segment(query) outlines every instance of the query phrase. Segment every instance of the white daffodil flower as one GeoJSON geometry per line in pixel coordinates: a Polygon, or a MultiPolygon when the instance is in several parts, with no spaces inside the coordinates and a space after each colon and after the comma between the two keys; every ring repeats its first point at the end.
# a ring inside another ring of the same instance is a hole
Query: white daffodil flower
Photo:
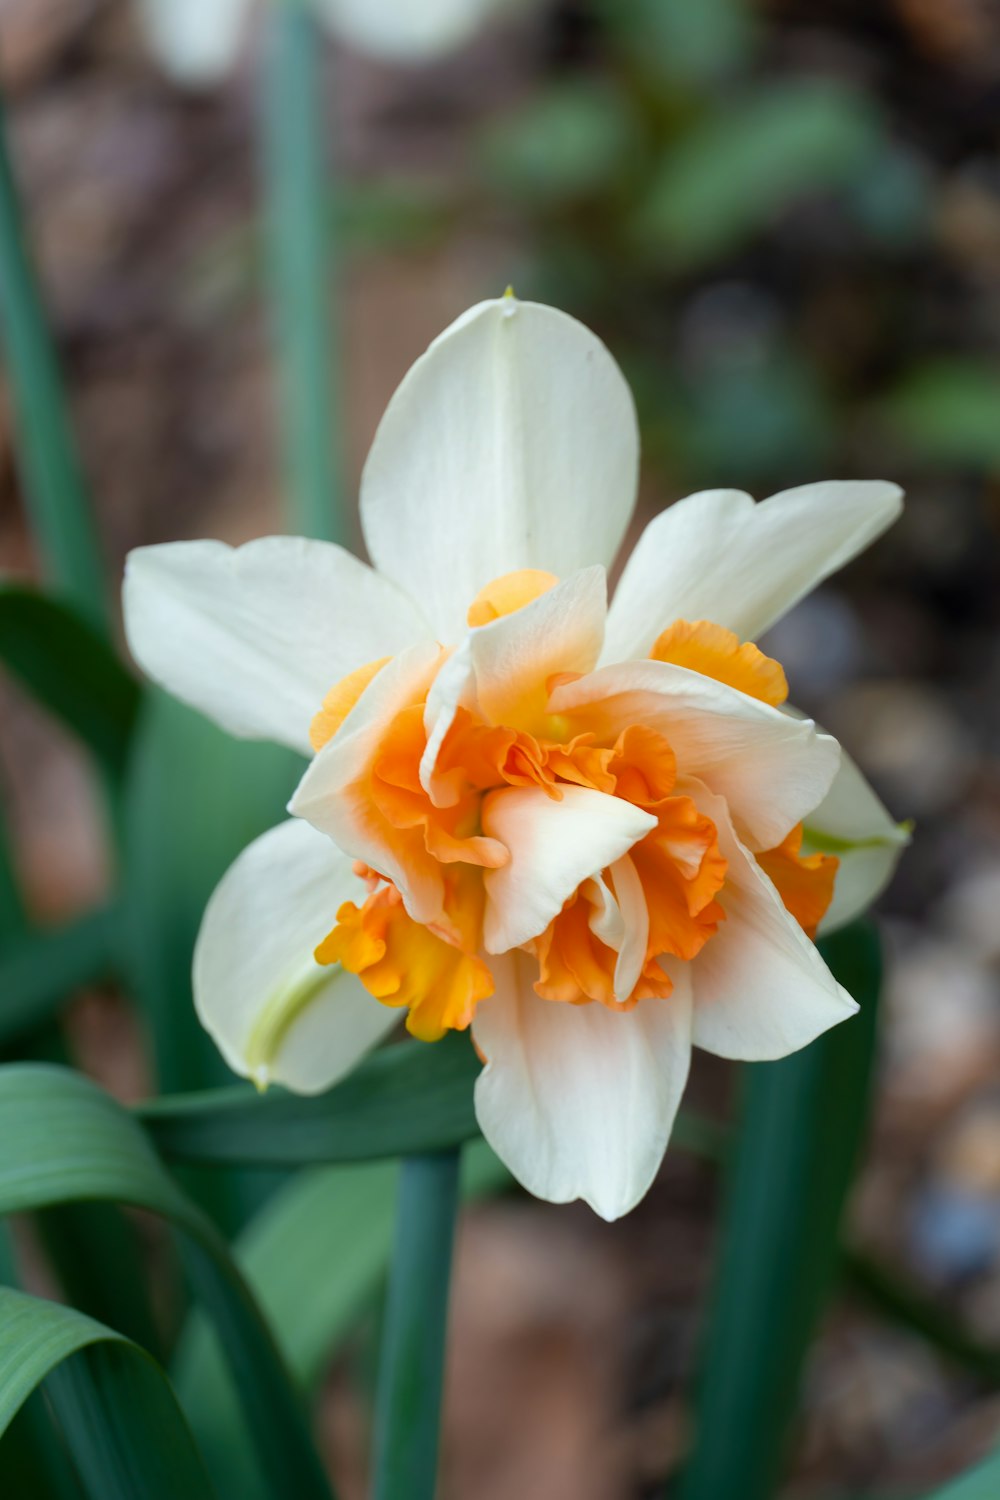
{"type": "Polygon", "coordinates": [[[637,487],[638,435],[632,398],[618,366],[594,334],[560,311],[507,298],[476,305],[436,340],[404,379],[382,420],[364,471],[360,507],[373,569],[333,544],[275,536],[235,548],[204,540],[138,549],[127,561],[124,616],[133,656],[153,679],[236,735],[273,739],[313,755],[282,824],[249,846],[211,898],[196,950],[194,988],[199,1015],[236,1072],[308,1093],[330,1086],[405,1013],[409,1031],[426,1041],[468,1026],[485,1065],[476,1085],[477,1117],[490,1144],[527,1189],[557,1203],[580,1197],[613,1220],[644,1195],[662,1159],[695,1045],[732,1059],[777,1059],[856,1011],[811,941],[822,922],[854,916],[884,884],[905,839],[831,737],[784,709],[785,675],[751,641],[883,531],[900,512],[900,490],[885,482],[812,484],[757,503],[741,491],[711,490],[677,502],[646,527],[608,609],[605,577],[630,519],[637,487]]]}
{"type": "MultiPolygon", "coordinates": [[[[391,62],[421,64],[462,46],[495,14],[511,5],[515,0],[268,0],[268,4],[307,4],[346,45],[391,62]]],[[[258,0],[139,0],[141,18],[150,46],[166,71],[180,82],[194,86],[209,85],[221,79],[235,63],[258,0]]]]}

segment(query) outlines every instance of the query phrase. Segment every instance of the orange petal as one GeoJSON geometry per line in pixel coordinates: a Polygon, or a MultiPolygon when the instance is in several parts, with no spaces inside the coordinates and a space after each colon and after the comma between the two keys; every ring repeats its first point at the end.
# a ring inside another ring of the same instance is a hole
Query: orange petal
{"type": "Polygon", "coordinates": [[[476,596],[468,610],[467,622],[470,627],[479,627],[514,612],[549,590],[559,581],[556,576],[546,571],[533,569],[522,569],[499,577],[483,587],[476,596]]]}
{"type": "Polygon", "coordinates": [[[788,684],[781,665],[765,655],[752,643],[741,643],[737,634],[711,622],[678,620],[660,634],[650,653],[652,659],[685,667],[733,687],[752,697],[774,706],[784,703],[788,695],[788,684]]]}
{"type": "Polygon", "coordinates": [[[804,828],[801,824],[792,830],[782,844],[776,848],[756,855],[757,862],[774,884],[786,908],[811,938],[815,937],[818,926],[833,900],[835,877],[840,863],[836,856],[820,853],[802,857],[800,852],[804,828]]]}
{"type": "Polygon", "coordinates": [[[310,741],[317,753],[333,737],[360,698],[365,689],[390,658],[384,657],[358,667],[337,682],[325,696],[322,707],[313,718],[310,728],[310,741]]]}

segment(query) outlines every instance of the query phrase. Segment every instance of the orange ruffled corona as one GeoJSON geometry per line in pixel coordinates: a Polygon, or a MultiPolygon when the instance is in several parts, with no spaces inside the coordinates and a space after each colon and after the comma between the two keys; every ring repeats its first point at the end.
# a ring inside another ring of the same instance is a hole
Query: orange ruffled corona
{"type": "MultiPolygon", "coordinates": [[[[396,713],[371,761],[364,789],[368,815],[439,900],[432,920],[415,921],[393,883],[370,871],[371,893],[361,907],[349,901],[337,912],[337,924],[315,952],[320,964],[341,963],[383,1004],[407,1008],[407,1029],[426,1041],[469,1026],[478,1004],[493,992],[493,977],[483,954],[484,872],[502,867],[509,856],[503,844],[483,832],[482,811],[485,796],[504,788],[534,786],[556,801],[573,785],[623,799],[655,818],[655,826],[612,866],[583,881],[542,933],[523,946],[538,962],[537,993],[545,1000],[626,1010],[649,997],[667,998],[674,987],[661,959],[692,960],[711,939],[726,916],[721,900],[727,869],[714,825],[685,793],[678,794],[675,756],[665,736],[637,723],[605,743],[582,717],[566,738],[564,722],[551,720],[552,735],[484,722],[468,708],[458,708],[435,757],[432,797],[420,775],[427,746],[424,698],[396,713]],[[631,982],[622,994],[623,972],[631,982]]],[[[779,663],[714,623],[678,621],[657,638],[650,657],[709,676],[774,707],[785,701],[788,686],[779,663]]],[[[831,901],[837,860],[827,855],[801,855],[802,827],[793,829],[779,847],[756,857],[788,909],[811,937],[831,901]]],[[[550,574],[529,570],[496,580],[478,595],[469,612],[470,626],[487,624],[537,598],[556,582],[550,574]]],[[[385,662],[380,659],[358,670],[332,688],[313,723],[312,740],[318,750],[332,738],[385,662]]],[[[541,683],[538,700],[545,701],[553,684],[541,683]]]]}

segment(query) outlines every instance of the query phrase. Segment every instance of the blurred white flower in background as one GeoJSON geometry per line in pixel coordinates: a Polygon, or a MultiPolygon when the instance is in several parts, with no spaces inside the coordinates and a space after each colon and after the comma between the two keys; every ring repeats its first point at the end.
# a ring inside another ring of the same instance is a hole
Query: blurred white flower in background
{"type": "MultiPolygon", "coordinates": [[[[276,5],[302,4],[323,20],[334,35],[349,46],[391,62],[420,64],[463,46],[495,14],[511,8],[513,0],[265,0],[276,5]]],[[[215,84],[235,63],[248,27],[260,6],[257,0],[138,0],[148,42],[168,73],[180,82],[194,87],[215,84]]]]}

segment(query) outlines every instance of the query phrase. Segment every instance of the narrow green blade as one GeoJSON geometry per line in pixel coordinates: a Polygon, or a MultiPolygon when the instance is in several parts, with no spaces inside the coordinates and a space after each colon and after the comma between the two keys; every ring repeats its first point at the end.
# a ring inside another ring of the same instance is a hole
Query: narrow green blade
{"type": "Polygon", "coordinates": [[[340,402],[334,354],[338,341],[332,325],[332,215],[328,210],[335,185],[328,175],[323,146],[328,136],[323,117],[322,44],[319,21],[306,4],[281,4],[271,8],[264,50],[261,147],[270,279],[271,309],[282,405],[291,528],[306,535],[346,543],[349,539],[341,475],[340,402]]]}
{"type": "Polygon", "coordinates": [[[836,1270],[839,1224],[867,1122],[881,968],[878,937],[872,927],[857,923],[823,944],[824,956],[843,986],[860,1002],[860,1014],[783,1061],[749,1066],[742,1128],[731,1169],[718,1270],[698,1395],[695,1449],[679,1485],[680,1500],[713,1500],[736,1494],[743,1500],[766,1500],[774,1494],[796,1405],[802,1365],[836,1270]]]}
{"type": "MultiPolygon", "coordinates": [[[[267,1203],[234,1246],[235,1255],[278,1338],[290,1370],[301,1388],[313,1394],[336,1350],[370,1306],[384,1278],[391,1250],[399,1170],[395,1161],[321,1169],[298,1173],[267,1203]]],[[[241,1445],[239,1411],[216,1336],[202,1312],[194,1312],[184,1333],[175,1360],[175,1384],[211,1473],[230,1472],[233,1489],[244,1500],[258,1500],[261,1483],[251,1457],[241,1445]],[[233,1469],[235,1453],[242,1468],[237,1475],[233,1469]]],[[[495,1195],[511,1183],[509,1174],[483,1140],[473,1142],[463,1151],[461,1189],[463,1200],[495,1195]]]]}
{"type": "Polygon", "coordinates": [[[378,1381],[374,1454],[373,1500],[435,1500],[447,1319],[459,1176],[458,1149],[407,1158],[402,1162],[395,1232],[378,1381]]]}
{"type": "Polygon", "coordinates": [[[993,1455],[983,1463],[935,1492],[927,1500],[995,1500],[1000,1493],[1000,1453],[993,1455]]]}
{"type": "Polygon", "coordinates": [[[0,1287],[0,1436],[30,1396],[44,1381],[77,1468],[91,1500],[194,1500],[212,1500],[213,1493],[202,1462],[166,1377],[149,1355],[138,1346],[73,1309],[35,1298],[9,1287],[0,1287]]]}
{"type": "Polygon", "coordinates": [[[89,1081],[65,1069],[24,1064],[0,1067],[0,1214],[37,1210],[59,1204],[92,1201],[130,1204],[166,1217],[183,1234],[190,1276],[218,1331],[231,1366],[258,1461],[274,1500],[294,1493],[296,1500],[329,1500],[329,1488],[308,1432],[304,1413],[273,1337],[215,1227],[168,1176],[133,1117],[89,1081]]]}
{"type": "Polygon", "coordinates": [[[403,1155],[407,1150],[434,1151],[458,1144],[479,1134],[471,1093],[480,1065],[467,1036],[454,1034],[436,1043],[407,1042],[384,1048],[361,1063],[347,1078],[323,1095],[306,1097],[271,1091],[261,1097],[249,1087],[151,1101],[137,1111],[161,1153],[176,1161],[209,1163],[238,1162],[262,1165],[297,1165],[358,1161],[403,1155]]]}
{"type": "Polygon", "coordinates": [[[107,772],[117,777],[123,773],[142,692],[103,636],[75,609],[28,587],[0,585],[0,661],[19,678],[32,695],[84,742],[107,772]]]}
{"type": "Polygon", "coordinates": [[[49,576],[58,590],[97,626],[106,625],[108,613],[100,554],[90,515],[56,359],[28,249],[24,220],[7,145],[5,124],[0,111],[0,314],[6,363],[14,395],[18,460],[21,468],[34,531],[49,576]]]}

